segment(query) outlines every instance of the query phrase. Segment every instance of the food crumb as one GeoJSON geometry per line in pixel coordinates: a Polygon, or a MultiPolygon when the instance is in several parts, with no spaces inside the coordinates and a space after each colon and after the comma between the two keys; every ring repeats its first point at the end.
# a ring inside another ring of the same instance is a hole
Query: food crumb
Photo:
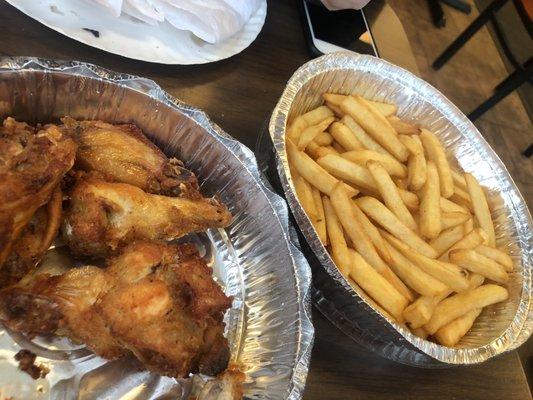
{"type": "Polygon", "coordinates": [[[34,379],[44,378],[48,374],[50,370],[42,364],[38,365],[35,365],[36,355],[30,351],[25,349],[23,349],[14,355],[15,360],[19,362],[19,369],[27,373],[34,379]]]}

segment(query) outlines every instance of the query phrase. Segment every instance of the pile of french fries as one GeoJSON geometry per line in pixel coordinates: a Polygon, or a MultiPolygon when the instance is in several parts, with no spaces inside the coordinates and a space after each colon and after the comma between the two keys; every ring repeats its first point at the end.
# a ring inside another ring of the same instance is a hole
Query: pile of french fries
{"type": "Polygon", "coordinates": [[[416,335],[425,339],[429,337],[443,345],[453,348],[470,329],[483,308],[509,298],[505,285],[513,268],[512,258],[504,251],[496,247],[494,227],[486,193],[472,174],[461,173],[450,166],[442,144],[434,133],[397,118],[395,105],[367,100],[362,97],[325,93],[323,97],[325,104],[291,120],[286,132],[286,146],[292,181],[299,201],[313,225],[320,240],[327,248],[337,267],[352,286],[357,287],[376,308],[399,324],[404,324],[416,335]]]}

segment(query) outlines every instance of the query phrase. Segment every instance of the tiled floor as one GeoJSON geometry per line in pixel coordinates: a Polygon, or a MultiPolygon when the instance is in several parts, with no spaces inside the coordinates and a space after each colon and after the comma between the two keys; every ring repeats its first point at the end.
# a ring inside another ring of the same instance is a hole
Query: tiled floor
{"type": "MultiPolygon", "coordinates": [[[[421,77],[440,90],[464,112],[468,113],[490,96],[494,87],[506,77],[508,73],[486,26],[479,32],[439,71],[432,70],[431,63],[469,24],[479,14],[474,5],[471,15],[463,14],[447,6],[443,6],[447,21],[446,27],[439,29],[434,27],[425,1],[387,0],[401,20],[412,47],[421,77]]],[[[517,93],[512,93],[478,120],[475,124],[505,164],[529,205],[533,210],[533,158],[528,159],[520,154],[529,144],[533,143],[533,125],[517,93]]]]}

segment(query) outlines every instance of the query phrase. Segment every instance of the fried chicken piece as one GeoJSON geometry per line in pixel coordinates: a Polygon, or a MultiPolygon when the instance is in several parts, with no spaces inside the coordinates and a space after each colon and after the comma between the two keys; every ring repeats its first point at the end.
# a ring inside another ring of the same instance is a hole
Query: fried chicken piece
{"type": "Polygon", "coordinates": [[[2,138],[2,149],[0,169],[0,269],[5,262],[12,250],[14,244],[38,208],[46,204],[63,176],[73,166],[76,149],[76,145],[74,141],[66,136],[54,125],[47,126],[36,134],[32,134],[31,129],[24,124],[17,123],[9,119],[4,122],[4,126],[1,132],[2,138]]]}
{"type": "Polygon", "coordinates": [[[192,244],[175,246],[161,243],[136,242],[126,246],[119,255],[110,260],[106,270],[91,266],[73,269],[61,275],[53,276],[42,274],[0,291],[0,319],[12,330],[35,334],[62,334],[77,342],[83,342],[98,355],[107,358],[116,358],[131,351],[149,370],[175,377],[185,377],[192,371],[215,376],[226,368],[230,355],[227,341],[223,335],[224,329],[223,314],[231,304],[231,300],[212,279],[211,272],[192,244]],[[199,296],[205,296],[210,307],[197,307],[203,303],[199,296]],[[186,279],[189,271],[195,275],[195,279],[186,279]]]}
{"type": "Polygon", "coordinates": [[[11,285],[17,282],[34,268],[35,268],[57,235],[61,223],[62,201],[62,194],[61,190],[58,186],[53,193],[49,202],[38,209],[22,232],[20,237],[13,244],[11,253],[8,257],[2,269],[0,269],[0,287],[11,285]]]}
{"type": "Polygon", "coordinates": [[[179,159],[168,159],[164,153],[148,139],[144,135],[141,129],[133,124],[118,124],[114,125],[100,121],[77,121],[68,117],[63,118],[64,126],[72,135],[79,146],[76,161],[76,168],[88,171],[93,170],[101,172],[114,181],[131,184],[149,193],[192,198],[200,198],[197,179],[193,173],[185,168],[179,159]]]}
{"type": "Polygon", "coordinates": [[[128,184],[106,182],[90,175],[79,178],[71,193],[69,207],[65,214],[62,226],[63,237],[73,252],[79,255],[102,257],[110,254],[119,247],[136,239],[153,240],[169,240],[178,238],[188,233],[203,231],[209,228],[224,227],[230,223],[231,215],[225,206],[215,199],[200,199],[176,198],[151,194],[147,193],[136,187],[128,184]]]}

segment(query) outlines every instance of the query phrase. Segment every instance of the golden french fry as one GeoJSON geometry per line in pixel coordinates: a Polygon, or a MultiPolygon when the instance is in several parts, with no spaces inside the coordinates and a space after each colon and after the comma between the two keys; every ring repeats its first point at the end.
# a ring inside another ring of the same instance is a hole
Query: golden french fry
{"type": "Polygon", "coordinates": [[[427,339],[428,335],[426,331],[423,328],[419,327],[421,328],[411,329],[411,331],[412,333],[422,339],[427,339]]]}
{"type": "Polygon", "coordinates": [[[334,140],[332,136],[327,132],[321,132],[315,137],[314,141],[320,146],[329,146],[333,144],[334,140]]]}
{"type": "MultiPolygon", "coordinates": [[[[307,126],[303,131],[300,136],[298,143],[298,150],[304,150],[310,142],[314,140],[321,133],[334,121],[334,117],[329,117],[322,121],[316,125],[307,126]]],[[[318,140],[316,144],[319,144],[318,140]]]]}
{"type": "Polygon", "coordinates": [[[474,228],[473,219],[471,218],[469,218],[463,225],[464,234],[466,235],[467,234],[471,232],[474,228]]]}
{"type": "Polygon", "coordinates": [[[321,106],[302,115],[302,116],[308,126],[316,125],[329,118],[335,116],[332,110],[325,106],[321,106]]]}
{"type": "Polygon", "coordinates": [[[411,155],[423,155],[424,153],[422,145],[420,139],[416,140],[417,137],[413,136],[409,136],[405,134],[400,134],[398,137],[400,141],[406,147],[410,154],[411,155]]]}
{"type": "Polygon", "coordinates": [[[348,115],[344,115],[340,122],[347,126],[366,149],[372,150],[393,157],[388,151],[375,141],[372,137],[368,135],[362,127],[352,118],[348,115]]]}
{"type": "Polygon", "coordinates": [[[412,263],[399,252],[394,246],[390,245],[386,242],[382,243],[388,250],[392,258],[392,262],[389,263],[391,268],[400,278],[409,287],[418,293],[424,296],[436,296],[441,292],[448,289],[446,285],[425,272],[412,263]]]}
{"type": "Polygon", "coordinates": [[[434,335],[438,343],[448,347],[453,347],[459,342],[461,338],[465,336],[472,326],[475,320],[479,315],[483,309],[479,308],[468,312],[439,329],[434,335]]]}
{"type": "Polygon", "coordinates": [[[409,155],[405,146],[400,142],[396,133],[385,117],[365,102],[358,96],[349,96],[343,100],[340,106],[341,110],[352,117],[369,135],[397,159],[401,161],[406,161],[409,155]]]}
{"type": "Polygon", "coordinates": [[[314,159],[318,158],[318,151],[320,148],[320,147],[315,141],[311,141],[308,145],[306,149],[306,153],[308,154],[314,159]]]}
{"type": "MultiPolygon", "coordinates": [[[[427,178],[427,165],[422,144],[418,136],[414,136],[412,137],[408,137],[409,140],[403,140],[403,143],[409,143],[408,148],[412,154],[409,157],[407,166],[408,170],[408,185],[411,190],[417,191],[422,188],[427,178]]],[[[402,139],[403,135],[399,138],[402,139]]]]}
{"type": "Polygon", "coordinates": [[[399,193],[402,200],[406,206],[410,211],[415,211],[419,209],[419,200],[417,195],[413,193],[406,190],[400,189],[399,188],[399,193]]]}
{"type": "MultiPolygon", "coordinates": [[[[376,310],[377,310],[383,315],[393,321],[395,321],[398,323],[403,323],[403,319],[397,319],[394,317],[382,307],[367,294],[351,277],[348,277],[348,282],[360,296],[376,310]]],[[[356,251],[351,248],[349,248],[350,255],[356,251]]]]}
{"type": "Polygon", "coordinates": [[[330,154],[318,159],[317,163],[332,175],[347,182],[352,183],[362,188],[368,189],[372,191],[377,190],[376,185],[370,173],[367,169],[340,156],[330,154]]]}
{"type": "Polygon", "coordinates": [[[334,141],[332,144],[332,147],[340,154],[341,154],[347,151],[339,144],[340,143],[334,141]]]}
{"type": "Polygon", "coordinates": [[[328,239],[333,254],[332,258],[342,274],[347,277],[351,268],[351,260],[346,242],[344,238],[342,227],[332,206],[330,201],[327,197],[323,197],[323,203],[327,229],[328,239]]]}
{"type": "Polygon", "coordinates": [[[402,312],[409,302],[404,296],[397,291],[395,287],[366,262],[366,261],[358,252],[350,252],[352,261],[351,268],[349,273],[351,278],[373,299],[387,311],[399,320],[402,318],[402,312]]]}
{"type": "MultiPolygon", "coordinates": [[[[336,185],[339,181],[331,175],[306,154],[302,152],[300,152],[291,140],[287,140],[286,145],[289,161],[302,177],[323,193],[330,195],[336,185]]],[[[357,190],[346,185],[345,188],[350,196],[355,196],[358,192],[357,190]]]]}
{"type": "Polygon", "coordinates": [[[441,215],[441,227],[443,230],[454,226],[461,225],[469,219],[470,219],[470,215],[462,212],[442,212],[441,215]]]}
{"type": "Polygon", "coordinates": [[[445,213],[459,212],[460,213],[469,214],[469,211],[465,208],[441,196],[440,201],[440,207],[442,212],[445,213]]]}
{"type": "Polygon", "coordinates": [[[458,249],[473,249],[480,245],[484,243],[487,237],[484,231],[480,227],[472,230],[467,234],[463,238],[457,242],[447,251],[440,256],[439,260],[445,261],[448,259],[448,255],[450,251],[458,249]]]}
{"type": "Polygon", "coordinates": [[[293,176],[293,181],[298,199],[308,217],[312,221],[317,218],[317,213],[313,197],[311,185],[300,175],[295,175],[297,176],[293,176]]]}
{"type": "Polygon", "coordinates": [[[459,225],[447,229],[442,231],[439,236],[431,241],[430,244],[436,251],[439,257],[440,256],[453,246],[453,245],[463,238],[463,226],[459,225]]]}
{"type": "Polygon", "coordinates": [[[366,103],[369,107],[374,109],[374,111],[384,116],[385,117],[389,117],[396,113],[397,111],[397,106],[394,104],[386,103],[377,101],[369,100],[365,98],[361,97],[359,97],[360,99],[366,103]]]}
{"type": "Polygon", "coordinates": [[[475,248],[475,251],[480,254],[495,261],[501,265],[502,265],[504,269],[508,272],[513,271],[513,262],[511,257],[506,253],[504,251],[481,244],[475,248]]]}
{"type": "Polygon", "coordinates": [[[414,299],[413,294],[405,285],[392,271],[383,261],[379,256],[370,238],[356,218],[352,201],[350,200],[342,186],[338,185],[331,195],[331,202],[340,221],[344,229],[350,238],[355,248],[365,259],[370,265],[374,268],[388,281],[405,297],[410,301],[414,299]]]}
{"type": "Polygon", "coordinates": [[[292,140],[296,143],[298,143],[299,138],[304,129],[308,126],[305,120],[302,116],[297,116],[292,122],[289,126],[288,126],[286,135],[292,140]]]}
{"type": "Polygon", "coordinates": [[[325,102],[330,106],[339,107],[340,109],[340,105],[345,98],[349,96],[345,95],[329,93],[324,93],[322,96],[325,102]]]}
{"type": "Polygon", "coordinates": [[[477,288],[461,293],[456,294],[444,300],[438,304],[429,322],[424,327],[427,332],[432,335],[444,326],[465,314],[475,309],[482,308],[498,302],[505,301],[508,297],[508,291],[503,287],[492,284],[486,284],[477,288]]]}
{"type": "Polygon", "coordinates": [[[407,179],[404,179],[396,177],[392,178],[392,176],[389,172],[389,175],[391,175],[392,180],[399,190],[403,190],[407,191],[407,179]]]}
{"type": "Polygon", "coordinates": [[[431,239],[436,238],[440,233],[442,228],[440,203],[439,177],[436,166],[430,160],[427,164],[427,178],[422,190],[422,193],[419,212],[420,212],[420,233],[425,237],[431,239]]]}
{"type": "Polygon", "coordinates": [[[365,148],[361,143],[347,126],[340,122],[335,122],[330,125],[329,132],[336,141],[345,149],[349,152],[355,150],[361,150],[365,148]]]}
{"type": "Polygon", "coordinates": [[[356,200],[359,206],[365,214],[380,225],[386,230],[406,244],[409,247],[426,256],[426,257],[435,258],[437,254],[435,250],[414,232],[406,226],[386,207],[379,201],[374,198],[365,196],[356,200]]]}
{"type": "Polygon", "coordinates": [[[418,228],[412,216],[400,197],[399,191],[386,170],[378,161],[369,160],[366,165],[376,184],[378,191],[383,199],[385,204],[402,223],[414,232],[418,231],[418,228]]]}
{"type": "Polygon", "coordinates": [[[468,190],[474,211],[474,214],[479,225],[487,235],[488,239],[488,244],[493,247],[495,247],[495,235],[493,223],[485,194],[478,182],[471,174],[465,173],[465,179],[467,184],[468,190]]]}
{"type": "Polygon", "coordinates": [[[394,115],[389,115],[391,116],[387,116],[387,119],[393,128],[398,134],[413,135],[418,135],[420,132],[420,128],[403,120],[398,117],[394,115]]]}
{"type": "Polygon", "coordinates": [[[422,129],[420,136],[425,152],[429,160],[433,161],[436,165],[439,176],[440,190],[443,197],[448,198],[454,193],[454,185],[450,166],[447,160],[443,146],[437,137],[431,132],[425,129],[422,129]]]}
{"type": "Polygon", "coordinates": [[[471,212],[473,212],[474,211],[472,203],[470,197],[470,195],[465,191],[456,186],[454,189],[453,195],[448,199],[466,208],[471,212]]]}
{"type": "Polygon", "coordinates": [[[503,266],[499,264],[495,261],[478,253],[474,250],[464,249],[458,249],[456,250],[450,251],[449,255],[450,261],[470,271],[499,283],[505,283],[508,281],[509,277],[503,266]]]}
{"type": "Polygon", "coordinates": [[[392,262],[392,258],[388,248],[387,244],[379,232],[379,231],[372,223],[365,214],[353,200],[353,207],[354,215],[356,219],[368,235],[376,250],[381,257],[389,266],[392,262]]]}
{"type": "Polygon", "coordinates": [[[312,186],[312,194],[315,205],[316,214],[316,218],[314,220],[314,226],[318,236],[321,242],[324,246],[327,245],[327,230],[323,202],[320,191],[312,186]]]}
{"type": "Polygon", "coordinates": [[[409,260],[421,269],[455,291],[460,292],[468,289],[468,281],[463,275],[460,268],[455,265],[436,260],[425,256],[414,250],[404,243],[388,233],[381,231],[383,237],[409,260]]]}
{"type": "Polygon", "coordinates": [[[451,174],[452,172],[452,176],[454,183],[455,187],[464,190],[462,191],[467,191],[467,187],[466,182],[464,176],[460,173],[452,169],[451,174]]]}
{"type": "Polygon", "coordinates": [[[320,146],[317,150],[316,155],[317,153],[317,158],[323,157],[324,156],[328,154],[341,155],[331,146],[320,146]]]}
{"type": "Polygon", "coordinates": [[[429,322],[436,306],[439,303],[436,297],[425,296],[421,296],[408,306],[404,309],[403,316],[405,320],[408,324],[411,329],[418,329],[422,327],[429,322]]]}
{"type": "Polygon", "coordinates": [[[388,173],[392,176],[403,178],[407,176],[407,170],[405,166],[393,157],[389,155],[381,153],[371,150],[366,150],[362,149],[364,150],[349,151],[342,154],[342,157],[361,166],[365,166],[368,161],[372,160],[377,161],[386,169],[388,173]]]}

